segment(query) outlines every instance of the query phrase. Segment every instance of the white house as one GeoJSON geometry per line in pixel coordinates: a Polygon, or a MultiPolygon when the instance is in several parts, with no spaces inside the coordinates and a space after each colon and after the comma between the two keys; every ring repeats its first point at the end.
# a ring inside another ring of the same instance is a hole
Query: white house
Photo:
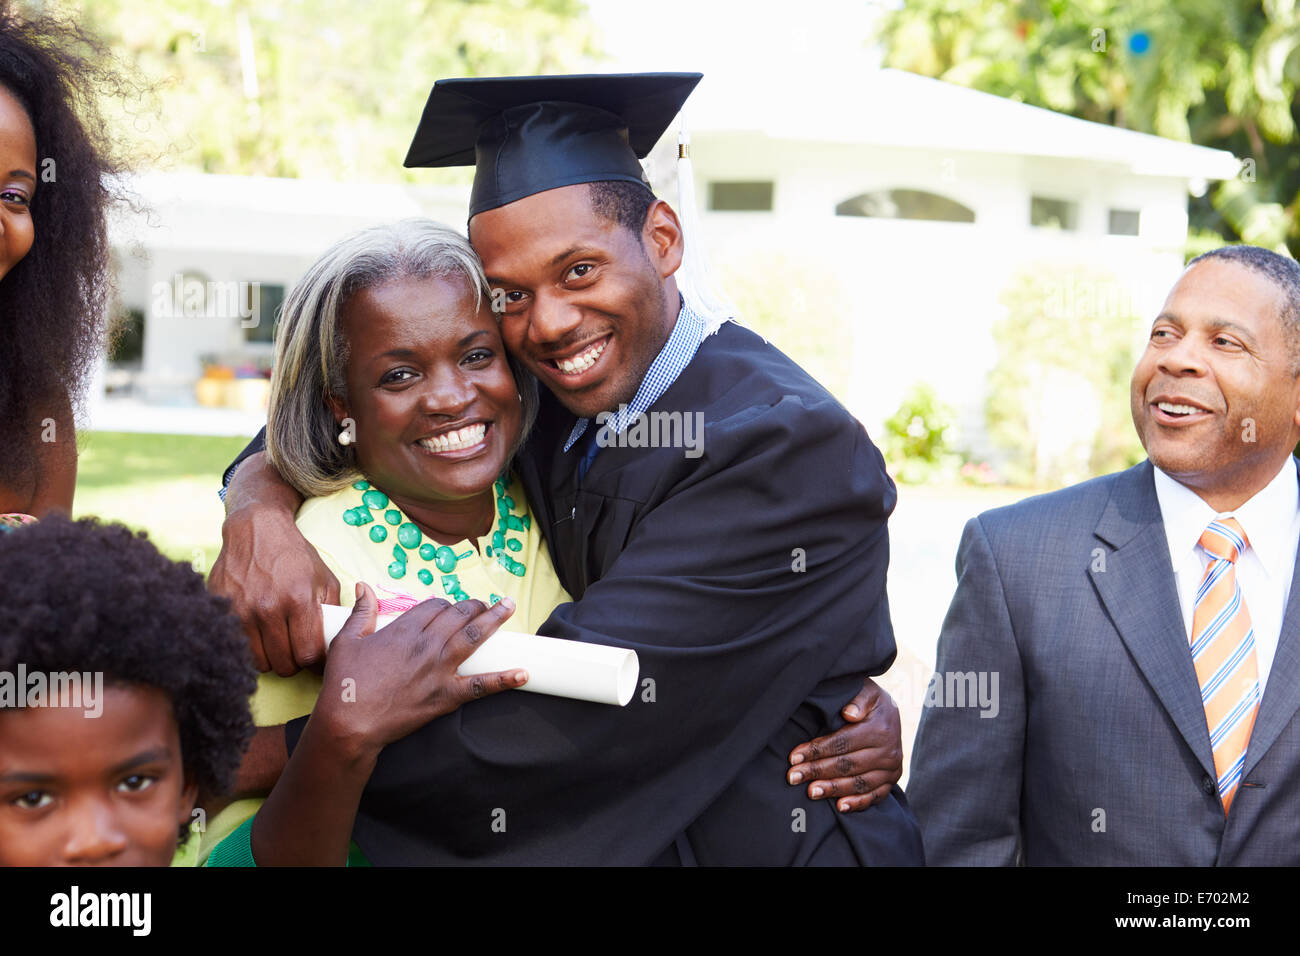
{"type": "Polygon", "coordinates": [[[122,342],[104,380],[107,388],[159,406],[188,406],[196,403],[195,387],[208,363],[245,375],[270,367],[272,320],[288,289],[331,242],[365,226],[412,216],[426,216],[464,225],[465,189],[341,183],[209,175],[152,173],[132,179],[128,185],[142,211],[119,211],[110,229],[118,265],[118,283],[122,307],[133,312],[137,336],[122,342]]]}
{"type": "MultiPolygon", "coordinates": [[[[963,435],[980,449],[985,378],[995,358],[990,328],[1002,312],[998,296],[1015,272],[1039,263],[1087,264],[1113,273],[1119,280],[1112,290],[1061,290],[1062,320],[1120,290],[1150,315],[1180,271],[1187,232],[1187,195],[1238,171],[1232,154],[1108,127],[894,70],[859,70],[840,76],[829,93],[811,98],[800,88],[729,86],[715,78],[703,84],[688,106],[702,237],[715,271],[738,301],[761,282],[766,313],[798,316],[807,326],[776,338],[799,359],[807,347],[850,358],[839,396],[874,431],[912,384],[925,380],[959,410],[963,435]]],[[[123,304],[143,319],[142,344],[105,377],[109,388],[156,404],[191,405],[205,364],[250,377],[269,363],[269,317],[302,270],[330,241],[365,225],[423,214],[463,228],[469,188],[386,186],[156,173],[137,180],[136,188],[152,214],[121,219],[114,228],[123,304]]],[[[663,196],[674,201],[675,133],[668,133],[646,163],[663,196]]]]}
{"type": "Polygon", "coordinates": [[[819,96],[774,76],[769,85],[738,90],[704,82],[689,106],[697,193],[706,205],[701,224],[719,273],[743,274],[743,262],[779,248],[803,260],[789,272],[793,293],[801,273],[834,277],[837,324],[848,327],[854,373],[843,398],[871,430],[892,413],[910,384],[925,380],[958,409],[967,440],[981,446],[984,382],[995,356],[990,327],[1003,312],[998,296],[1016,272],[1049,262],[1113,273],[1118,281],[1106,289],[1063,286],[1058,300],[1044,304],[1068,317],[1079,309],[1124,307],[1116,298],[1131,296],[1138,314],[1152,316],[1183,266],[1188,193],[1239,172],[1232,154],[1085,121],[896,70],[861,71],[819,81],[819,96]]]}

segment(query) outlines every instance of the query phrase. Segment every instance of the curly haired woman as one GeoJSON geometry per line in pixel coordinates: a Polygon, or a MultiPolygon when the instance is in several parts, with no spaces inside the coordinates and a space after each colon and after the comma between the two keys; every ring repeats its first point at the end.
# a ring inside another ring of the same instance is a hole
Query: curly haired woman
{"type": "Polygon", "coordinates": [[[106,212],[113,199],[111,177],[120,171],[95,110],[95,92],[115,86],[102,46],[77,27],[46,16],[18,14],[7,4],[0,6],[0,444],[0,527],[23,523],[53,508],[70,511],[76,474],[74,411],[103,344],[111,278],[106,212]]]}

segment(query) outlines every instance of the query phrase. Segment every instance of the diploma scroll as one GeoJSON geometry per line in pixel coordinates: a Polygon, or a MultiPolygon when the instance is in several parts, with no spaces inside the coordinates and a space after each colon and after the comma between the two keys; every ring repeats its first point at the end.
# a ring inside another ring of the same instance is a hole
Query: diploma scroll
{"type": "MultiPolygon", "coordinates": [[[[639,662],[635,650],[559,639],[517,632],[498,630],[458,667],[458,674],[465,676],[522,668],[527,670],[529,679],[519,690],[625,707],[634,693],[639,674],[639,662]]],[[[327,648],[352,613],[350,608],[321,604],[327,648]]],[[[382,615],[377,618],[376,630],[396,620],[397,615],[382,615]]]]}

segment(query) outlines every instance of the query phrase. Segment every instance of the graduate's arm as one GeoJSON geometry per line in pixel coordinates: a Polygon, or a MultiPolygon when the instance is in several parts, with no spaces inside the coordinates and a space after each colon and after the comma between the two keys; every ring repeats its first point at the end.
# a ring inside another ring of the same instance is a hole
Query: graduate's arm
{"type": "Polygon", "coordinates": [[[230,599],[233,611],[242,621],[257,668],[286,676],[323,661],[325,648],[320,604],[338,604],[339,583],[298,529],[294,518],[303,498],[281,478],[262,450],[242,459],[229,484],[225,499],[227,515],[222,528],[222,548],[209,576],[209,589],[230,599]]]}
{"type": "Polygon", "coordinates": [[[265,441],[266,429],[264,425],[244,448],[226,468],[222,477],[222,489],[219,496],[224,500],[234,475],[241,464],[250,457],[265,450],[265,441]]]}
{"type": "Polygon", "coordinates": [[[912,759],[907,797],[921,824],[927,863],[941,865],[1012,865],[1016,861],[1020,837],[1020,806],[1026,726],[1026,703],[1020,655],[999,569],[980,517],[967,522],[956,559],[958,585],[942,627],[937,656],[935,680],[942,684],[944,674],[973,672],[995,674],[999,678],[996,710],[990,714],[979,707],[953,706],[932,683],[920,721],[912,759]]]}
{"type": "Polygon", "coordinates": [[[258,865],[343,865],[348,857],[354,820],[362,793],[382,748],[469,701],[524,685],[527,673],[518,670],[463,677],[456,673],[458,666],[504,623],[515,607],[508,597],[489,609],[475,600],[452,605],[437,599],[424,602],[376,632],[377,601],[371,588],[361,584],[351,616],[333,642],[323,677],[322,691],[291,758],[251,826],[251,852],[258,865]]]}

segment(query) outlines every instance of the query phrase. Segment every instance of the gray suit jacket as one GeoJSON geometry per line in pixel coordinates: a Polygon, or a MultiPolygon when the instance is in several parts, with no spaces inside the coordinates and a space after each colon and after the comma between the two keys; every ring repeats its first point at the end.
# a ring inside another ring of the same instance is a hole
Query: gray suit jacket
{"type": "Polygon", "coordinates": [[[1298,865],[1300,856],[1300,589],[1293,585],[1277,650],[1246,756],[1243,781],[1226,822],[1217,793],[1209,736],[1180,610],[1150,462],[1131,469],[985,513],[967,523],[957,557],[958,586],[939,638],[937,672],[917,734],[907,795],[922,825],[927,862],[940,864],[1157,865],[1298,865]],[[968,690],[982,677],[997,706],[972,704],[968,690]]]}

